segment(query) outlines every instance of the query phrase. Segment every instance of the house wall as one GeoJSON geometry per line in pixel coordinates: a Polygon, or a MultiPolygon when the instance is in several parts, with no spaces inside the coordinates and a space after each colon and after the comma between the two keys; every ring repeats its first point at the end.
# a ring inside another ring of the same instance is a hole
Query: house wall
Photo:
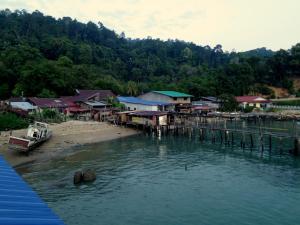
{"type": "Polygon", "coordinates": [[[154,118],[150,119],[151,118],[141,117],[133,116],[131,119],[132,122],[136,124],[147,125],[155,125],[155,120],[154,118]]]}
{"type": "Polygon", "coordinates": [[[168,125],[168,119],[167,115],[162,115],[164,116],[159,116],[158,121],[159,119],[159,125],[164,126],[168,125]]]}
{"type": "Polygon", "coordinates": [[[190,97],[184,98],[177,98],[177,99],[170,97],[166,95],[161,94],[153,92],[149,92],[149,93],[144,94],[140,96],[139,97],[139,98],[150,101],[158,101],[171,103],[178,104],[184,104],[191,103],[191,99],[190,97]]]}
{"type": "Polygon", "coordinates": [[[208,101],[201,100],[199,101],[193,101],[192,104],[195,105],[206,105],[217,109],[220,108],[220,104],[216,102],[208,101]]]}
{"type": "Polygon", "coordinates": [[[132,103],[120,102],[125,105],[126,109],[127,110],[131,110],[146,111],[158,111],[158,106],[151,106],[147,105],[135,104],[132,103]]]}
{"type": "Polygon", "coordinates": [[[240,104],[241,107],[246,108],[247,106],[251,107],[260,108],[262,107],[260,103],[252,103],[244,102],[240,104]]]}

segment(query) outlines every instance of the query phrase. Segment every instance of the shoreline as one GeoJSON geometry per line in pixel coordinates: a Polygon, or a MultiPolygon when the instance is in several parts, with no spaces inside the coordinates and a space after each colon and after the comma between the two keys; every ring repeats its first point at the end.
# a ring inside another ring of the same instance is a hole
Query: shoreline
{"type": "MultiPolygon", "coordinates": [[[[76,147],[113,140],[138,134],[141,133],[133,129],[120,127],[103,122],[85,121],[78,121],[74,120],[70,121],[57,124],[50,124],[50,128],[53,132],[52,138],[37,148],[29,152],[29,156],[15,151],[8,151],[8,144],[9,132],[1,132],[0,139],[0,154],[9,162],[12,167],[19,167],[33,163],[61,157],[65,156],[69,153],[76,153],[76,147]]],[[[26,133],[27,129],[22,129],[20,130],[14,130],[11,135],[20,136],[26,133]]]]}

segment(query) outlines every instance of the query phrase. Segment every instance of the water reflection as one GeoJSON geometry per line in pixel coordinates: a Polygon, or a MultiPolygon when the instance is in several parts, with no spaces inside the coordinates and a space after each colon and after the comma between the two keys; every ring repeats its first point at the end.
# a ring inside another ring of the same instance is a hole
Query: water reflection
{"type": "Polygon", "coordinates": [[[300,219],[300,209],[296,206],[300,200],[300,160],[287,155],[281,155],[274,151],[270,155],[267,151],[262,155],[256,150],[251,152],[248,147],[243,150],[236,146],[213,145],[208,141],[201,143],[196,137],[192,140],[182,137],[162,137],[158,139],[149,137],[139,136],[90,146],[86,146],[76,154],[68,156],[62,159],[35,165],[23,172],[24,177],[68,224],[93,224],[221,224],[296,224],[300,219]],[[73,174],[77,169],[92,168],[96,170],[97,180],[93,183],[77,187],[72,184],[73,174]]]}

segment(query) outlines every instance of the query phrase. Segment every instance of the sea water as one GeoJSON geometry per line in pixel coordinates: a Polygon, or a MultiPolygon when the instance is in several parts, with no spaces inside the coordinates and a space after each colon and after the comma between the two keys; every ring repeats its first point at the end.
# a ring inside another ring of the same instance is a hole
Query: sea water
{"type": "MultiPolygon", "coordinates": [[[[160,138],[151,136],[139,135],[131,137],[93,145],[78,147],[75,153],[60,159],[39,163],[20,171],[25,179],[63,220],[68,225],[204,225],[227,225],[231,224],[248,225],[295,225],[300,224],[300,160],[287,154],[278,154],[278,147],[275,142],[271,153],[266,150],[262,155],[257,146],[251,151],[248,147],[241,149],[237,142],[236,146],[225,146],[219,142],[213,144],[208,140],[201,143],[197,137],[190,138],[169,136],[160,138]],[[73,175],[76,170],[93,168],[98,176],[95,182],[77,186],[73,185],[73,175]]],[[[291,147],[287,145],[285,149],[291,147]]]]}

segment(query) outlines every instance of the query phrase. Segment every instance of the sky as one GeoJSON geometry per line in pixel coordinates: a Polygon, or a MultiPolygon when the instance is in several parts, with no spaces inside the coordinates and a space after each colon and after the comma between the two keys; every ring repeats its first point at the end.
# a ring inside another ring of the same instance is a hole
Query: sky
{"type": "Polygon", "coordinates": [[[12,10],[19,9],[25,9],[29,12],[37,10],[56,18],[67,16],[82,22],[86,22],[91,21],[96,23],[100,21],[107,27],[119,33],[125,32],[126,37],[135,38],[145,38],[149,36],[165,40],[170,39],[178,39],[204,46],[209,45],[213,47],[217,44],[221,44],[225,50],[232,51],[232,50],[243,51],[263,47],[274,50],[283,49],[288,49],[293,45],[300,41],[300,0],[0,0],[0,9],[8,8],[12,10]]]}

